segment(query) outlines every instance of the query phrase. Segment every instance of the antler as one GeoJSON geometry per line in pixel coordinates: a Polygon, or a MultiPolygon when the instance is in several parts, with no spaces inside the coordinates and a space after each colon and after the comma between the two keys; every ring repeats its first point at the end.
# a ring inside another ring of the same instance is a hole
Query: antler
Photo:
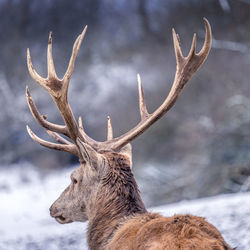
{"type": "Polygon", "coordinates": [[[184,87],[195,72],[196,72],[206,59],[209,53],[211,46],[212,40],[212,36],[210,24],[206,18],[204,18],[205,25],[206,31],[206,36],[205,41],[202,48],[199,53],[196,53],[196,34],[194,34],[192,43],[191,48],[187,57],[184,57],[182,53],[179,38],[174,29],[172,30],[174,45],[176,60],[176,72],[173,84],[168,96],[159,108],[157,109],[151,114],[147,113],[146,104],[143,92],[140,76],[138,75],[139,103],[141,119],[140,123],[135,127],[129,131],[125,134],[111,141],[107,142],[114,151],[121,148],[133,140],[141,134],[154,123],[159,119],[173,106],[181,92],[184,87]]]}
{"type": "Polygon", "coordinates": [[[56,104],[62,116],[66,125],[65,126],[59,125],[54,124],[49,122],[42,116],[41,116],[34,103],[31,97],[28,87],[26,89],[26,96],[30,110],[34,117],[40,125],[49,131],[51,131],[50,135],[54,138],[61,143],[67,143],[63,145],[46,142],[38,137],[27,127],[28,132],[33,139],[42,145],[50,148],[57,149],[72,153],[80,156],[76,144],[76,140],[79,136],[84,142],[84,139],[79,132],[78,126],[74,116],[67,99],[67,95],[70,78],[73,72],[75,60],[81,45],[83,39],[87,29],[87,25],[82,32],[75,41],[72,52],[68,67],[64,76],[62,79],[59,79],[56,74],[52,54],[52,33],[50,32],[48,44],[47,54],[48,74],[47,78],[42,78],[35,70],[32,63],[29,49],[27,49],[27,63],[29,72],[31,76],[38,84],[46,89],[56,104]],[[67,136],[72,140],[74,144],[67,141],[56,133],[60,133],[67,136]]]}
{"type": "Polygon", "coordinates": [[[56,140],[59,144],[48,142],[43,140],[38,137],[27,127],[29,133],[32,138],[43,146],[72,153],[78,156],[82,161],[77,142],[77,138],[93,147],[98,151],[107,150],[111,150],[115,151],[119,150],[144,132],[148,128],[159,119],[173,106],[185,85],[195,72],[196,72],[206,59],[210,51],[212,39],[211,28],[208,21],[204,18],[206,33],[205,42],[200,52],[196,54],[196,35],[194,35],[190,51],[187,57],[183,56],[180,45],[179,38],[174,29],[172,30],[176,60],[176,73],[172,87],[167,97],[160,107],[155,110],[152,114],[148,113],[147,109],[140,77],[141,76],[137,75],[139,95],[139,104],[141,120],[136,126],[126,133],[117,138],[113,138],[113,131],[110,117],[108,117],[107,141],[101,142],[95,141],[86,134],[83,128],[81,116],[79,119],[79,128],[68,103],[67,96],[69,81],[73,71],[76,57],[83,39],[86,32],[87,25],[76,40],[74,44],[72,54],[68,68],[62,80],[58,79],[55,70],[52,55],[52,33],[50,33],[49,39],[47,56],[48,66],[48,75],[46,79],[38,75],[33,66],[31,60],[29,50],[27,50],[27,59],[28,67],[31,77],[48,91],[56,104],[65,122],[65,125],[58,125],[48,122],[45,117],[40,114],[33,102],[27,87],[26,95],[29,107],[34,117],[40,125],[46,129],[50,136],[56,140]],[[63,134],[71,139],[73,143],[66,140],[57,133],[63,134]]]}

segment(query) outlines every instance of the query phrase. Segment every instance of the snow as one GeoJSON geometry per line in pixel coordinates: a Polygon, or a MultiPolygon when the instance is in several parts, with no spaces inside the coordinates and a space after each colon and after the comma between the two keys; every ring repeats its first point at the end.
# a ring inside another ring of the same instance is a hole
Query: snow
{"type": "MultiPolygon", "coordinates": [[[[1,216],[0,229],[0,250],[5,249],[33,250],[47,249],[45,250],[87,249],[86,240],[86,223],[74,223],[62,225],[57,223],[49,214],[49,207],[53,202],[70,182],[70,174],[73,168],[57,171],[49,175],[44,176],[40,174],[31,166],[24,165],[20,166],[0,166],[0,212],[1,216]]],[[[167,216],[180,213],[189,213],[205,217],[219,229],[227,241],[234,247],[241,250],[250,248],[250,193],[239,193],[235,194],[221,195],[215,197],[207,198],[191,201],[183,201],[177,203],[149,209],[150,211],[159,212],[167,216]]]]}

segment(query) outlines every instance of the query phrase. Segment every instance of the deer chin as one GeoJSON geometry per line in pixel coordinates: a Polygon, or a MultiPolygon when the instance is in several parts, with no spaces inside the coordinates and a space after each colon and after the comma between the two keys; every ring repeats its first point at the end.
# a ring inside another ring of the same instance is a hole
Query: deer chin
{"type": "Polygon", "coordinates": [[[65,224],[73,222],[71,219],[67,218],[66,218],[62,215],[57,215],[59,216],[54,216],[55,220],[59,223],[61,224],[65,224]]]}

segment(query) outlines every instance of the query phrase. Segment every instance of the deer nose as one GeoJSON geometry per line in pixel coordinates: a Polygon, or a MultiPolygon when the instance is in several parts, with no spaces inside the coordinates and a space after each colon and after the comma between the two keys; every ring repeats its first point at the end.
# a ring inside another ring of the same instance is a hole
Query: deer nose
{"type": "Polygon", "coordinates": [[[50,214],[53,218],[58,212],[58,209],[52,204],[50,208],[49,207],[50,214]]]}

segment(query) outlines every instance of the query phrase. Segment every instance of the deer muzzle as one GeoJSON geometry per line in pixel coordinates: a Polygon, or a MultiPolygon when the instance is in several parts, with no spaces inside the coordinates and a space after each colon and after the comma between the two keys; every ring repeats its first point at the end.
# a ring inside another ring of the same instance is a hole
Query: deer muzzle
{"type": "Polygon", "coordinates": [[[72,221],[70,218],[66,218],[63,214],[63,212],[59,211],[53,203],[52,205],[49,210],[50,210],[50,213],[51,217],[55,218],[56,221],[61,224],[71,223],[72,221]]]}

